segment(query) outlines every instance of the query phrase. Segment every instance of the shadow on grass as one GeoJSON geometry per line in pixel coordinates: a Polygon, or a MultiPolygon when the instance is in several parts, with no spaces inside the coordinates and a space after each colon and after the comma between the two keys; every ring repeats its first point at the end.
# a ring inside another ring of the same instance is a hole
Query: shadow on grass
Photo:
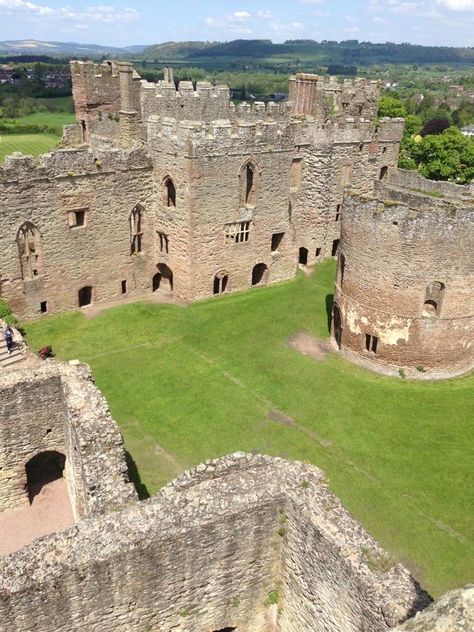
{"type": "Polygon", "coordinates": [[[328,332],[330,335],[331,331],[332,313],[332,312],[334,300],[334,294],[327,294],[325,300],[326,306],[327,320],[327,324],[328,332]]]}
{"type": "Polygon", "coordinates": [[[125,451],[125,455],[128,471],[130,481],[134,484],[140,501],[151,497],[145,484],[141,480],[139,472],[136,463],[131,455],[128,451],[125,451]]]}

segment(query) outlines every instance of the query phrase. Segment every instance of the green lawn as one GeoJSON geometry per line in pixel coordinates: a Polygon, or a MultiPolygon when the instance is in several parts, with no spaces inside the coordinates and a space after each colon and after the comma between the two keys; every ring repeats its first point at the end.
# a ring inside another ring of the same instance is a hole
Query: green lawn
{"type": "Polygon", "coordinates": [[[37,112],[17,118],[2,118],[2,123],[14,125],[25,125],[29,124],[34,125],[54,125],[61,126],[75,123],[76,119],[75,114],[70,112],[53,112],[46,111],[42,112],[37,112]]]}
{"type": "Polygon", "coordinates": [[[410,567],[423,586],[435,595],[473,580],[474,572],[474,501],[473,464],[474,376],[438,383],[416,383],[378,376],[351,365],[334,353],[319,363],[287,347],[287,338],[296,331],[307,330],[320,337],[328,337],[326,301],[332,290],[335,263],[328,261],[318,266],[313,277],[300,276],[294,281],[182,307],[139,303],[107,310],[94,319],[86,320],[80,311],[24,325],[32,348],[52,344],[59,359],[79,358],[92,366],[97,384],[105,394],[145,486],[151,494],[181,470],[208,458],[239,450],[252,451],[309,461],[324,469],[334,492],[387,550],[410,567]],[[272,421],[268,413],[277,408],[296,421],[292,426],[272,421]]]}
{"type": "Polygon", "coordinates": [[[6,156],[14,152],[22,152],[23,154],[36,156],[42,153],[48,152],[54,148],[60,140],[60,136],[52,134],[2,134],[0,137],[0,164],[6,156]]]}

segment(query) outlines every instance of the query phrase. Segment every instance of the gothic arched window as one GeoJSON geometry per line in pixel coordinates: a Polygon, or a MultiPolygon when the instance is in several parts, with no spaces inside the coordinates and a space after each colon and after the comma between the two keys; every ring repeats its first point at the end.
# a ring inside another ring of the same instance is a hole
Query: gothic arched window
{"type": "Polygon", "coordinates": [[[142,206],[137,205],[133,210],[130,215],[130,255],[137,254],[142,252],[142,239],[143,235],[144,213],[142,206]]]}
{"type": "Polygon", "coordinates": [[[40,274],[41,238],[39,230],[30,222],[25,222],[20,228],[17,235],[17,239],[22,275],[22,279],[30,279],[40,274]]]}

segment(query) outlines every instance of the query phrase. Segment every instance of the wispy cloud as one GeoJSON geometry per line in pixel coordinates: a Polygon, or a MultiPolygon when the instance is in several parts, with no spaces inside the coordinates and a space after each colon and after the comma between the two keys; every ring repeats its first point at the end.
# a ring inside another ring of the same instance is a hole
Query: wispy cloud
{"type": "Polygon", "coordinates": [[[89,23],[93,22],[110,23],[126,23],[140,19],[139,14],[134,8],[117,9],[112,6],[106,5],[89,6],[81,10],[76,10],[66,6],[58,8],[52,8],[47,6],[34,3],[27,0],[0,0],[0,13],[6,13],[12,15],[28,14],[49,19],[65,21],[72,23],[89,23]]]}

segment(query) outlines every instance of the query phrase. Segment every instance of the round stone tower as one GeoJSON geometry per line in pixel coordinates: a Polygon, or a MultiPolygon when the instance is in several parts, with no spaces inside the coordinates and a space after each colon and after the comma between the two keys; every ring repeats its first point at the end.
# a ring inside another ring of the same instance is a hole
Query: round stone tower
{"type": "Polygon", "coordinates": [[[472,368],[474,363],[474,211],[472,198],[442,199],[401,190],[380,188],[382,196],[389,195],[391,199],[371,199],[347,196],[342,215],[342,227],[333,310],[332,335],[340,350],[351,359],[372,369],[393,373],[403,369],[409,376],[440,378],[461,374],[472,368]]]}

